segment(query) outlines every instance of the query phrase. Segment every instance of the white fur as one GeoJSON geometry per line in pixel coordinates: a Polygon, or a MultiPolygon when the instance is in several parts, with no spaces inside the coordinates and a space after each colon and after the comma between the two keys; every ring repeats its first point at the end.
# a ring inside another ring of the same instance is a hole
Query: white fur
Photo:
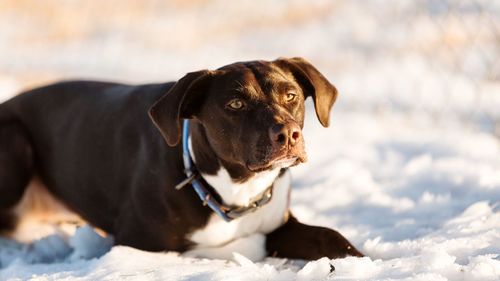
{"type": "Polygon", "coordinates": [[[257,196],[273,184],[279,173],[281,168],[276,168],[272,170],[260,172],[250,179],[243,183],[234,183],[226,169],[221,168],[216,175],[202,175],[205,180],[217,191],[227,205],[233,205],[246,206],[257,196]]]}
{"type": "Polygon", "coordinates": [[[262,259],[265,255],[265,234],[274,230],[284,223],[287,214],[290,183],[290,176],[288,171],[278,178],[279,168],[259,173],[244,183],[234,183],[225,169],[221,167],[216,176],[202,175],[207,181],[221,196],[225,203],[246,205],[254,197],[273,184],[273,195],[271,201],[257,210],[232,221],[227,222],[214,213],[210,217],[208,223],[204,228],[194,231],[188,238],[197,245],[186,255],[212,258],[231,258],[233,252],[238,252],[253,260],[262,259]],[[257,239],[255,235],[261,235],[262,239],[257,239]]]}
{"type": "Polygon", "coordinates": [[[234,240],[222,246],[218,247],[213,247],[197,248],[184,253],[183,256],[194,257],[204,257],[229,260],[233,258],[233,253],[238,253],[253,261],[261,260],[266,256],[265,245],[265,235],[257,233],[234,240]]]}

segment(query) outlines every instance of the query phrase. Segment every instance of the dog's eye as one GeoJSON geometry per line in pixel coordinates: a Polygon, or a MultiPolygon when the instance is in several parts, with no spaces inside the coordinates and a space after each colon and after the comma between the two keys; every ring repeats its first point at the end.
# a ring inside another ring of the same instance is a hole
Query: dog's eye
{"type": "Polygon", "coordinates": [[[296,97],[297,96],[295,92],[288,92],[285,96],[285,100],[286,102],[290,102],[293,101],[296,97]]]}
{"type": "Polygon", "coordinates": [[[238,110],[243,108],[244,106],[244,105],[243,101],[239,100],[240,99],[235,99],[231,101],[226,105],[229,107],[234,110],[238,110]]]}

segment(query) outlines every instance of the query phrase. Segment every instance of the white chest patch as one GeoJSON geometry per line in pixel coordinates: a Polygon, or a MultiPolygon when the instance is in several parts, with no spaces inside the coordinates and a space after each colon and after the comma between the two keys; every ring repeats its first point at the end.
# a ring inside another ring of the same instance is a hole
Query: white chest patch
{"type": "Polygon", "coordinates": [[[190,251],[185,253],[189,256],[199,256],[213,258],[231,258],[232,252],[238,252],[253,260],[262,259],[265,255],[265,239],[261,237],[274,230],[284,223],[288,207],[288,200],[290,185],[290,175],[288,171],[278,178],[280,168],[260,173],[242,184],[234,183],[225,169],[221,168],[216,176],[202,175],[207,182],[219,193],[226,204],[247,205],[255,196],[259,194],[272,184],[273,188],[273,195],[271,201],[257,210],[232,221],[227,222],[214,213],[210,217],[206,226],[192,233],[187,237],[197,245],[190,251]]]}
{"type": "Polygon", "coordinates": [[[227,205],[236,205],[245,206],[249,204],[254,197],[258,195],[270,186],[271,186],[277,177],[280,171],[280,167],[273,170],[260,172],[250,179],[243,183],[234,183],[231,178],[227,170],[223,168],[221,168],[216,175],[206,175],[202,174],[203,178],[217,191],[227,205]]]}

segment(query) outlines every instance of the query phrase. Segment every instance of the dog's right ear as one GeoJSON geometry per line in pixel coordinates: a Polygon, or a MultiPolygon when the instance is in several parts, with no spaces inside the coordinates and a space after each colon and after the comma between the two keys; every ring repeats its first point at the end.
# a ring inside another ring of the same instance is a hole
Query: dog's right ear
{"type": "Polygon", "coordinates": [[[155,125],[162,134],[168,145],[173,146],[177,145],[180,139],[181,129],[181,119],[186,118],[191,118],[197,109],[195,101],[203,98],[203,93],[207,91],[213,76],[213,71],[205,70],[193,72],[187,74],[176,83],[172,87],[169,91],[153,104],[149,111],[149,115],[155,125]]]}

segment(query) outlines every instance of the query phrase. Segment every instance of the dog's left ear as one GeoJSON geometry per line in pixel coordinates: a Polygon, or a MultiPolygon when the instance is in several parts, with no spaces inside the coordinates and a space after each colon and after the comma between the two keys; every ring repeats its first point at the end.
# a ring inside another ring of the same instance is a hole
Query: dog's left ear
{"type": "Polygon", "coordinates": [[[316,114],[321,124],[325,127],[329,127],[329,113],[338,95],[337,89],[309,62],[302,58],[297,57],[295,58],[280,58],[274,61],[274,63],[284,70],[290,71],[302,89],[306,97],[311,96],[314,102],[316,114]]]}
{"type": "Polygon", "coordinates": [[[202,70],[203,71],[192,72],[187,74],[171,87],[171,89],[152,105],[149,111],[149,115],[153,122],[159,130],[169,146],[174,146],[179,143],[181,131],[181,119],[186,118],[192,118],[194,114],[199,107],[206,91],[207,91],[213,76],[214,71],[202,70]]]}

